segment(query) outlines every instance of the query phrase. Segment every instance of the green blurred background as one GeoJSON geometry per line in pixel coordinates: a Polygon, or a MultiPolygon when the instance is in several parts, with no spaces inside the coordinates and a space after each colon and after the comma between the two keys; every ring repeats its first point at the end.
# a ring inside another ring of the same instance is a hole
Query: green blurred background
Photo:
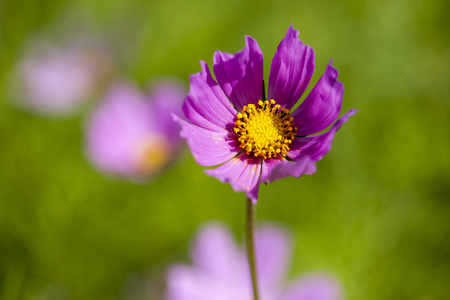
{"type": "Polygon", "coordinates": [[[261,188],[258,206],[258,222],[269,220],[289,228],[295,240],[295,249],[289,277],[319,270],[334,273],[343,284],[347,299],[408,299],[427,300],[450,299],[450,46],[450,2],[446,0],[278,1],[153,1],[131,0],[66,1],[0,0],[0,299],[163,299],[165,269],[175,261],[188,261],[188,246],[199,225],[213,218],[229,224],[237,237],[243,240],[245,196],[233,192],[230,186],[206,175],[187,151],[172,168],[148,184],[137,184],[107,179],[90,166],[83,153],[83,129],[90,107],[70,118],[50,119],[19,109],[9,93],[12,74],[29,40],[38,37],[50,38],[73,31],[91,32],[107,41],[118,63],[118,73],[145,86],[154,76],[172,74],[187,81],[189,74],[200,71],[199,59],[211,64],[214,50],[236,52],[244,47],[244,35],[255,37],[264,53],[266,81],[274,52],[290,24],[300,31],[300,38],[315,49],[316,71],[312,81],[316,82],[332,57],[346,88],[343,109],[357,108],[361,111],[349,121],[337,135],[332,150],[318,165],[318,172],[312,176],[285,179],[261,188]]]}

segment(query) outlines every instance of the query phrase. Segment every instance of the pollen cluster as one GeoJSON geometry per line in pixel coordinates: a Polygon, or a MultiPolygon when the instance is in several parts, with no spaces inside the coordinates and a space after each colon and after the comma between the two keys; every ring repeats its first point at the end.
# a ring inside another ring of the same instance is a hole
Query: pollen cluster
{"type": "Polygon", "coordinates": [[[297,129],[294,125],[289,109],[283,108],[273,100],[263,102],[260,100],[257,105],[251,104],[244,106],[241,112],[237,114],[237,120],[235,123],[234,132],[238,135],[238,139],[240,143],[240,147],[245,150],[247,154],[252,154],[256,157],[262,156],[265,159],[274,158],[280,156],[285,157],[295,136],[297,129]]]}

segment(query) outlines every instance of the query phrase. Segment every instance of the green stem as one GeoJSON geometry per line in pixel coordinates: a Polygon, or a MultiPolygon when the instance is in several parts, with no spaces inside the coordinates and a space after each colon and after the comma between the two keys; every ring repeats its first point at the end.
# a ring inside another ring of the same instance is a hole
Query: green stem
{"type": "Polygon", "coordinates": [[[250,270],[252,281],[254,300],[259,300],[258,293],[258,286],[257,279],[256,262],[254,240],[255,211],[255,205],[253,204],[251,199],[247,198],[246,221],[247,225],[246,238],[246,242],[247,254],[250,270]]]}

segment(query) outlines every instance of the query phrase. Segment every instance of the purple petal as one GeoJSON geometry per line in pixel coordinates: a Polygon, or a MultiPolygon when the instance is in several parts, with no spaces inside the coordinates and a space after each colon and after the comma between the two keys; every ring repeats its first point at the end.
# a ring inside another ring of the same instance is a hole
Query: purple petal
{"type": "Polygon", "coordinates": [[[329,276],[323,275],[310,275],[299,279],[289,287],[287,291],[281,300],[337,300],[342,299],[342,289],[339,283],[333,278],[329,276]]]}
{"type": "Polygon", "coordinates": [[[264,160],[262,165],[261,174],[262,182],[264,182],[268,183],[268,181],[264,181],[264,180],[272,171],[276,166],[285,162],[286,162],[286,159],[282,158],[271,158],[273,159],[268,159],[264,160]]]}
{"type": "Polygon", "coordinates": [[[298,158],[304,149],[311,147],[316,144],[316,136],[311,136],[307,137],[296,137],[292,143],[288,152],[287,156],[292,159],[297,158],[298,158]]]}
{"type": "Polygon", "coordinates": [[[190,75],[190,92],[186,97],[183,106],[183,111],[187,119],[194,124],[210,130],[221,131],[228,126],[233,123],[236,113],[234,108],[225,95],[219,86],[211,76],[208,66],[205,62],[201,62],[202,71],[196,74],[190,75]]]}
{"type": "Polygon", "coordinates": [[[216,277],[216,274],[212,274],[207,271],[195,266],[191,267],[180,265],[171,266],[167,276],[167,292],[166,299],[171,300],[208,300],[213,299],[218,300],[241,299],[250,299],[251,295],[251,287],[250,276],[247,270],[247,265],[242,255],[242,260],[237,261],[222,261],[232,267],[239,267],[234,269],[230,268],[230,272],[222,274],[222,277],[216,277]]]}
{"type": "Polygon", "coordinates": [[[251,158],[244,153],[227,162],[215,169],[205,170],[208,175],[218,178],[221,182],[226,183],[229,181],[234,191],[239,192],[246,191],[246,196],[251,199],[253,203],[257,202],[259,187],[259,177],[261,170],[261,163],[260,159],[251,158]]]}
{"type": "Polygon", "coordinates": [[[338,71],[331,65],[332,61],[331,60],[325,72],[311,92],[300,106],[292,113],[295,125],[298,129],[297,134],[301,136],[305,136],[319,132],[327,127],[336,120],[340,112],[343,98],[344,86],[341,82],[337,81],[338,71]]]}
{"type": "MultiPolygon", "coordinates": [[[[324,155],[330,151],[333,139],[335,134],[341,127],[344,123],[348,121],[350,116],[352,116],[357,113],[357,110],[352,109],[342,116],[331,128],[328,132],[323,133],[319,135],[308,137],[303,139],[303,141],[307,140],[308,142],[298,149],[294,148],[299,144],[293,144],[293,148],[295,150],[289,152],[289,157],[297,161],[300,157],[307,156],[311,158],[315,162],[322,159],[324,155]]],[[[302,141],[301,137],[298,140],[302,141]]]]}
{"type": "Polygon", "coordinates": [[[179,146],[180,140],[180,126],[172,119],[172,114],[178,115],[182,115],[182,111],[181,106],[186,93],[185,86],[179,81],[175,79],[168,78],[162,79],[152,83],[150,90],[152,91],[149,97],[151,101],[152,111],[153,112],[152,117],[160,132],[164,133],[170,142],[172,147],[175,147],[179,146]]]}
{"type": "Polygon", "coordinates": [[[258,100],[262,100],[263,84],[263,55],[257,43],[253,38],[246,36],[246,45],[244,49],[234,55],[228,53],[217,51],[214,55],[214,73],[220,86],[228,97],[238,110],[242,110],[242,107],[250,103],[256,104],[258,100]]]}
{"type": "Polygon", "coordinates": [[[236,155],[240,149],[236,138],[233,137],[234,133],[231,133],[225,130],[211,131],[189,123],[174,115],[175,122],[176,120],[182,128],[180,135],[187,140],[188,145],[197,163],[204,166],[212,166],[221,164],[227,161],[236,155]]]}
{"type": "Polygon", "coordinates": [[[299,32],[293,29],[292,24],[288,30],[285,37],[279,45],[272,61],[269,78],[268,99],[274,99],[277,103],[286,108],[291,109],[299,99],[307,87],[312,77],[314,70],[314,53],[311,47],[302,43],[302,41],[298,38],[299,32]]]}
{"type": "Polygon", "coordinates": [[[236,246],[233,238],[229,231],[221,225],[212,223],[204,226],[199,233],[192,250],[192,256],[195,264],[191,267],[180,265],[176,265],[171,268],[168,274],[167,295],[167,300],[189,300],[196,299],[200,300],[213,299],[221,300],[238,299],[250,299],[251,295],[251,284],[247,261],[245,256],[241,249],[236,246]]]}
{"type": "Polygon", "coordinates": [[[167,276],[167,293],[166,298],[169,300],[189,300],[193,299],[202,300],[209,300],[209,294],[204,290],[211,286],[210,284],[207,284],[207,277],[204,276],[194,268],[192,268],[182,265],[173,265],[169,270],[167,276]]]}
{"type": "MultiPolygon", "coordinates": [[[[281,285],[289,265],[291,254],[291,245],[289,237],[286,232],[280,229],[279,227],[266,225],[259,227],[255,234],[255,246],[257,255],[257,266],[258,278],[261,288],[265,287],[264,289],[268,292],[276,292],[281,285]]],[[[276,298],[265,295],[268,298],[276,298]]]]}
{"type": "Polygon", "coordinates": [[[349,117],[355,114],[358,111],[353,109],[341,117],[332,127],[328,132],[319,135],[302,138],[296,138],[293,142],[287,156],[294,161],[284,160],[277,164],[268,167],[268,169],[262,178],[263,182],[270,182],[290,176],[299,177],[305,174],[310,175],[316,172],[315,162],[322,159],[324,155],[330,151],[332,142],[335,134],[344,123],[348,121],[349,117]]]}
{"type": "Polygon", "coordinates": [[[289,161],[285,160],[276,165],[268,172],[267,176],[263,177],[261,181],[269,183],[289,176],[300,177],[304,174],[312,174],[315,172],[315,168],[314,163],[310,157],[306,156],[303,156],[295,161],[289,161]]]}
{"type": "Polygon", "coordinates": [[[228,276],[236,271],[236,266],[239,266],[239,261],[243,264],[242,269],[245,269],[246,265],[244,256],[236,245],[234,239],[229,231],[223,225],[212,223],[207,225],[203,226],[198,235],[192,252],[193,261],[197,268],[198,268],[212,276],[216,281],[226,280],[228,276]]]}

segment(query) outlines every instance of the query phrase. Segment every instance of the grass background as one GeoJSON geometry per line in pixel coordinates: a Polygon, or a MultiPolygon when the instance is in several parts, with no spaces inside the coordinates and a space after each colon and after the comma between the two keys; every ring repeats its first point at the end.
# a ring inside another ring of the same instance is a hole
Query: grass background
{"type": "Polygon", "coordinates": [[[105,39],[117,61],[117,74],[145,86],[152,77],[170,74],[178,76],[187,82],[189,74],[200,71],[198,60],[205,60],[211,65],[214,50],[236,52],[244,46],[244,35],[250,35],[257,40],[265,56],[265,77],[267,81],[271,58],[290,24],[300,31],[300,38],[315,49],[316,69],[312,82],[316,82],[332,57],[346,88],[343,109],[357,108],[361,111],[337,134],[332,150],[318,165],[318,172],[312,176],[285,179],[261,188],[257,219],[279,223],[290,230],[295,240],[295,249],[289,277],[293,277],[310,271],[325,270],[335,274],[343,284],[347,299],[408,299],[427,300],[450,299],[450,46],[449,2],[444,0],[286,1],[145,1],[133,0],[63,1],[1,0],[0,7],[0,299],[163,299],[165,269],[174,261],[188,261],[188,245],[199,225],[214,218],[228,224],[240,241],[244,230],[244,195],[232,192],[231,187],[205,175],[187,151],[172,168],[153,181],[141,185],[105,178],[90,166],[83,153],[84,126],[90,107],[69,118],[49,119],[18,108],[9,92],[13,72],[29,42],[41,38],[70,40],[73,33],[88,32],[105,39]]]}

